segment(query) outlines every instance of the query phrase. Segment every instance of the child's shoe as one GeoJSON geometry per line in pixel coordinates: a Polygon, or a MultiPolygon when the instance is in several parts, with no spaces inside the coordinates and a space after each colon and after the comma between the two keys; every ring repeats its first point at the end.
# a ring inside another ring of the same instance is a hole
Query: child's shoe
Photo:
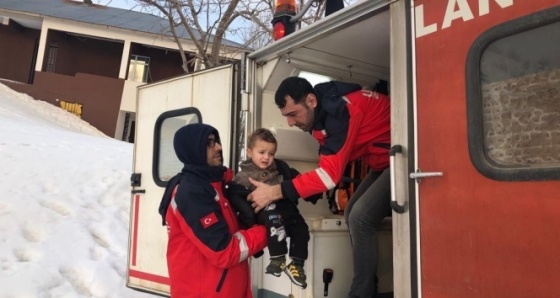
{"type": "Polygon", "coordinates": [[[285,265],[285,256],[278,256],[276,257],[271,257],[270,262],[270,263],[266,268],[266,274],[270,274],[279,277],[286,266],[285,265]]]}
{"type": "Polygon", "coordinates": [[[294,260],[291,263],[287,265],[284,269],[284,271],[295,285],[300,287],[303,289],[307,288],[306,277],[305,272],[303,266],[294,264],[294,260]]]}

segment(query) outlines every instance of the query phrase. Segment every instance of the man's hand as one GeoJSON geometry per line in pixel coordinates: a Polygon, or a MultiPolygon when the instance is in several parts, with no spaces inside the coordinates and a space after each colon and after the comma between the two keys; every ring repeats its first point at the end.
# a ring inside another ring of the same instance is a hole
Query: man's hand
{"type": "Polygon", "coordinates": [[[280,185],[269,185],[262,182],[256,181],[249,177],[249,181],[257,188],[247,196],[247,200],[251,202],[254,209],[256,213],[261,210],[267,206],[271,203],[281,198],[282,195],[280,185]]]}

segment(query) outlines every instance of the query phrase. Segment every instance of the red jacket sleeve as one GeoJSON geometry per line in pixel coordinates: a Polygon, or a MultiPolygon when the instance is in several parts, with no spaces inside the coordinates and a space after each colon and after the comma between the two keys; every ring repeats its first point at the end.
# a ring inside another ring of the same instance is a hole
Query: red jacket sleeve
{"type": "MultiPolygon", "coordinates": [[[[348,131],[342,148],[333,154],[320,154],[319,159],[319,167],[312,171],[307,172],[298,176],[290,181],[284,181],[281,185],[283,196],[293,200],[299,197],[303,198],[332,189],[341,178],[354,146],[354,142],[358,134],[358,130],[361,125],[363,117],[363,113],[357,109],[349,109],[350,116],[348,126],[348,131]]],[[[334,130],[325,139],[326,143],[344,134],[344,132],[334,130]]]]}

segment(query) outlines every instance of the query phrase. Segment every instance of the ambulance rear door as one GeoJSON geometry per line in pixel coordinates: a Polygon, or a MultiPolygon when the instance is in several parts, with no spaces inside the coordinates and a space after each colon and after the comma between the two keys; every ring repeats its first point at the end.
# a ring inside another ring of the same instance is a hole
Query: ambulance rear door
{"type": "Polygon", "coordinates": [[[236,118],[238,106],[238,63],[226,65],[139,87],[137,93],[137,127],[135,139],[133,169],[131,180],[132,187],[128,261],[127,286],[139,290],[164,295],[169,294],[169,282],[166,259],[167,237],[166,227],[162,225],[162,218],[157,211],[168,180],[181,170],[183,165],[177,158],[173,149],[173,136],[178,129],[186,124],[203,122],[212,125],[219,131],[224,152],[224,165],[230,166],[235,159],[236,153],[231,145],[237,124],[236,118]]]}

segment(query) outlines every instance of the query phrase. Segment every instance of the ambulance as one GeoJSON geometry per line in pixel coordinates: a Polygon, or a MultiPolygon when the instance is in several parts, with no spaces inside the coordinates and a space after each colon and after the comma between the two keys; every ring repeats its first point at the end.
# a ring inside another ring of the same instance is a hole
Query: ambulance
{"type": "MultiPolygon", "coordinates": [[[[166,264],[167,233],[158,213],[158,207],[167,181],[183,167],[174,154],[172,143],[174,132],[183,125],[199,122],[207,123],[217,128],[222,138],[225,165],[235,170],[244,157],[247,135],[259,127],[271,128],[280,142],[277,156],[302,172],[316,168],[318,145],[310,135],[288,125],[273,102],[274,93],[282,80],[290,76],[307,77],[312,84],[332,80],[358,83],[368,90],[386,86],[391,99],[392,142],[390,151],[392,215],[384,220],[379,237],[379,292],[387,297],[444,297],[448,298],[497,297],[559,297],[560,293],[560,123],[560,4],[557,0],[364,0],[348,6],[263,48],[250,53],[237,62],[138,87],[136,129],[133,166],[127,284],[131,288],[164,296],[169,296],[169,282],[166,264]]],[[[325,197],[315,205],[303,202],[298,205],[310,227],[309,258],[306,264],[308,287],[304,290],[292,285],[287,277],[266,275],[267,255],[251,260],[252,287],[255,297],[342,298],[348,294],[352,276],[351,246],[347,227],[342,215],[333,213],[325,197]],[[324,283],[323,272],[332,272],[332,280],[324,283]]]]}

